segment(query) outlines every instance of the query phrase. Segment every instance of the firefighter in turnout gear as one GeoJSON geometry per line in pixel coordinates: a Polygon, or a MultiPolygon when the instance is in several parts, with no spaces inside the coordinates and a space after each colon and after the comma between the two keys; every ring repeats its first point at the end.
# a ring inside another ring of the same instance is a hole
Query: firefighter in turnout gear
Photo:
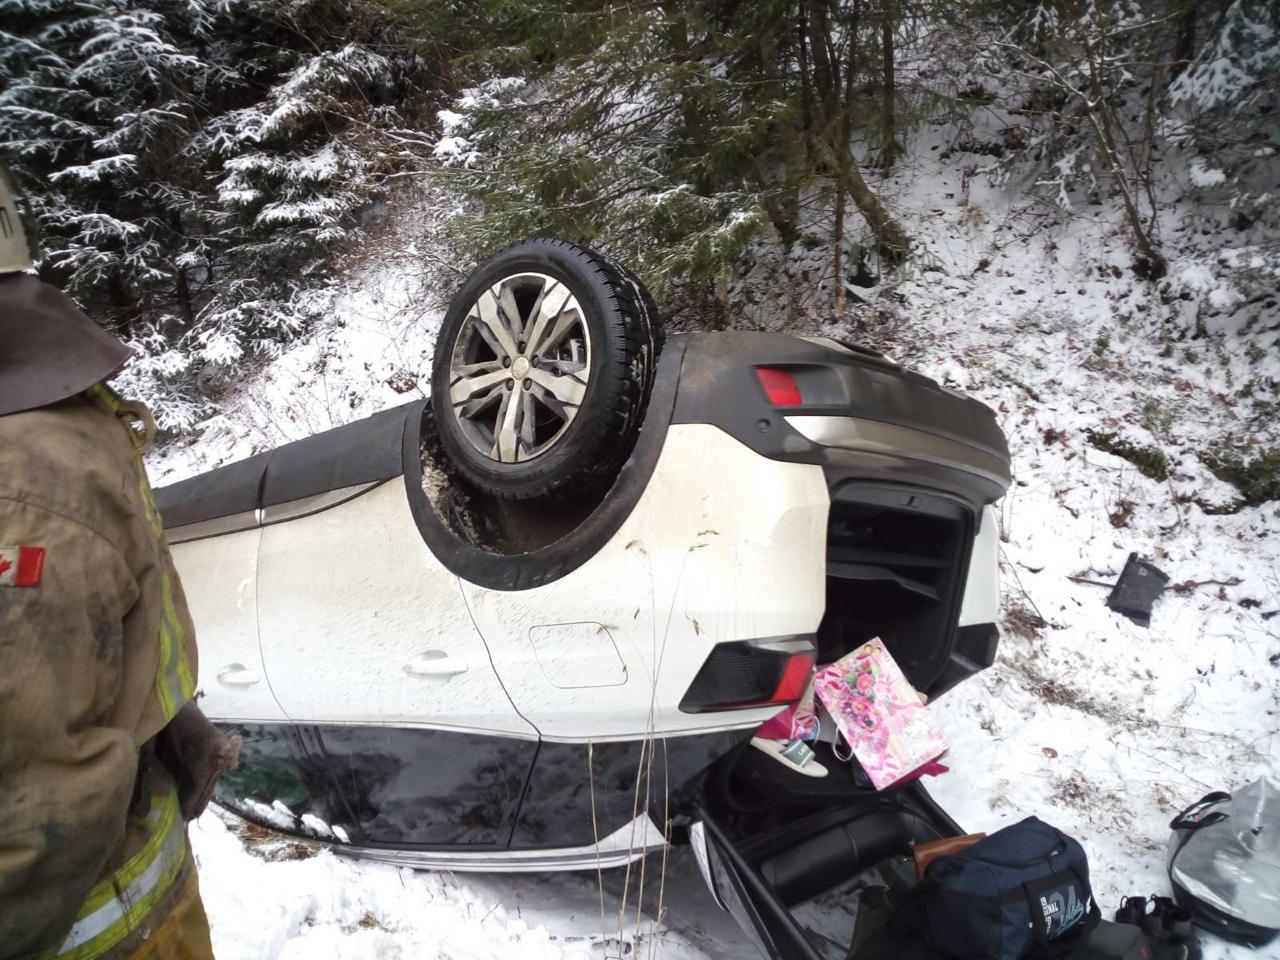
{"type": "Polygon", "coordinates": [[[7,177],[0,167],[0,959],[19,958],[212,958],[210,938],[186,835],[186,822],[203,810],[218,774],[233,762],[237,744],[226,740],[195,707],[196,650],[193,627],[140,457],[155,428],[145,408],[122,401],[104,383],[128,358],[129,350],[92,323],[66,296],[27,273],[31,261],[7,177]]]}

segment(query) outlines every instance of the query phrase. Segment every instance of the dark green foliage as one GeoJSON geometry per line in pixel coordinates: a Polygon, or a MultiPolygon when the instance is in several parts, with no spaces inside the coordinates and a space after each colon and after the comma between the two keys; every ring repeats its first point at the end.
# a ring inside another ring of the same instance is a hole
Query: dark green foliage
{"type": "Polygon", "coordinates": [[[426,49],[450,55],[461,97],[445,118],[440,155],[449,165],[442,175],[476,202],[455,225],[461,244],[477,252],[493,249],[518,236],[545,233],[603,247],[632,265],[661,294],[680,286],[714,290],[732,277],[743,247],[765,230],[789,245],[799,238],[802,194],[820,192],[838,182],[849,181],[850,195],[869,223],[870,245],[898,258],[907,251],[906,237],[862,180],[847,144],[864,117],[869,137],[887,135],[875,121],[881,102],[876,44],[884,33],[872,14],[881,9],[898,18],[898,5],[882,3],[866,11],[830,0],[776,1],[728,5],[716,0],[643,6],[551,0],[532,10],[503,0],[460,4],[445,0],[387,0],[426,49]]]}
{"type": "Polygon", "coordinates": [[[1202,455],[1203,462],[1218,479],[1231,484],[1239,490],[1246,505],[1255,506],[1268,502],[1280,500],[1280,448],[1270,448],[1251,454],[1245,451],[1226,449],[1202,455]]]}
{"type": "Polygon", "coordinates": [[[1090,445],[1100,450],[1117,456],[1131,463],[1145,476],[1158,482],[1167,481],[1169,474],[1169,465],[1167,456],[1158,447],[1138,445],[1124,439],[1112,432],[1086,430],[1086,437],[1090,445]]]}

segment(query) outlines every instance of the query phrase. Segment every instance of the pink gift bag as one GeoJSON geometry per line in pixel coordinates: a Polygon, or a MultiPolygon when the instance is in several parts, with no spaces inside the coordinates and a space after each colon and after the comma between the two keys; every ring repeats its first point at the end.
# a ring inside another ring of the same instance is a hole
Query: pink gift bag
{"type": "Polygon", "coordinates": [[[832,718],[876,789],[880,790],[923,772],[947,752],[947,744],[924,705],[879,638],[866,643],[840,660],[819,670],[813,684],[817,696],[832,718]]]}
{"type": "Polygon", "coordinates": [[[819,728],[816,712],[814,687],[812,680],[797,704],[788,706],[761,725],[755,735],[762,738],[786,741],[797,739],[811,741],[817,739],[819,728]]]}

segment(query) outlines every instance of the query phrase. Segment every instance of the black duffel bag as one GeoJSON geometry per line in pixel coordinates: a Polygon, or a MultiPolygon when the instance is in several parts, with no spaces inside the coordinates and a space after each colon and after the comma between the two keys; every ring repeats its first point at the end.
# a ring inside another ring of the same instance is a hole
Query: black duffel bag
{"type": "Polygon", "coordinates": [[[1077,841],[1033,816],[996,832],[959,853],[939,858],[930,865],[919,890],[919,906],[929,945],[943,954],[967,960],[1019,960],[1063,956],[1078,946],[1098,924],[1102,916],[1092,897],[1085,851],[1077,841]]]}

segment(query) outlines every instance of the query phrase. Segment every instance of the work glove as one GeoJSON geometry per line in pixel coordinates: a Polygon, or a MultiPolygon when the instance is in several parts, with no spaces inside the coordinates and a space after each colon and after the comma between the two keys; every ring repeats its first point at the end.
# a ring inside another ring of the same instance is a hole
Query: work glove
{"type": "Polygon", "coordinates": [[[175,779],[183,819],[188,822],[197,818],[206,809],[217,781],[226,770],[236,767],[243,738],[239,736],[227,737],[203,715],[193,699],[183,706],[156,738],[156,754],[175,779]]]}

